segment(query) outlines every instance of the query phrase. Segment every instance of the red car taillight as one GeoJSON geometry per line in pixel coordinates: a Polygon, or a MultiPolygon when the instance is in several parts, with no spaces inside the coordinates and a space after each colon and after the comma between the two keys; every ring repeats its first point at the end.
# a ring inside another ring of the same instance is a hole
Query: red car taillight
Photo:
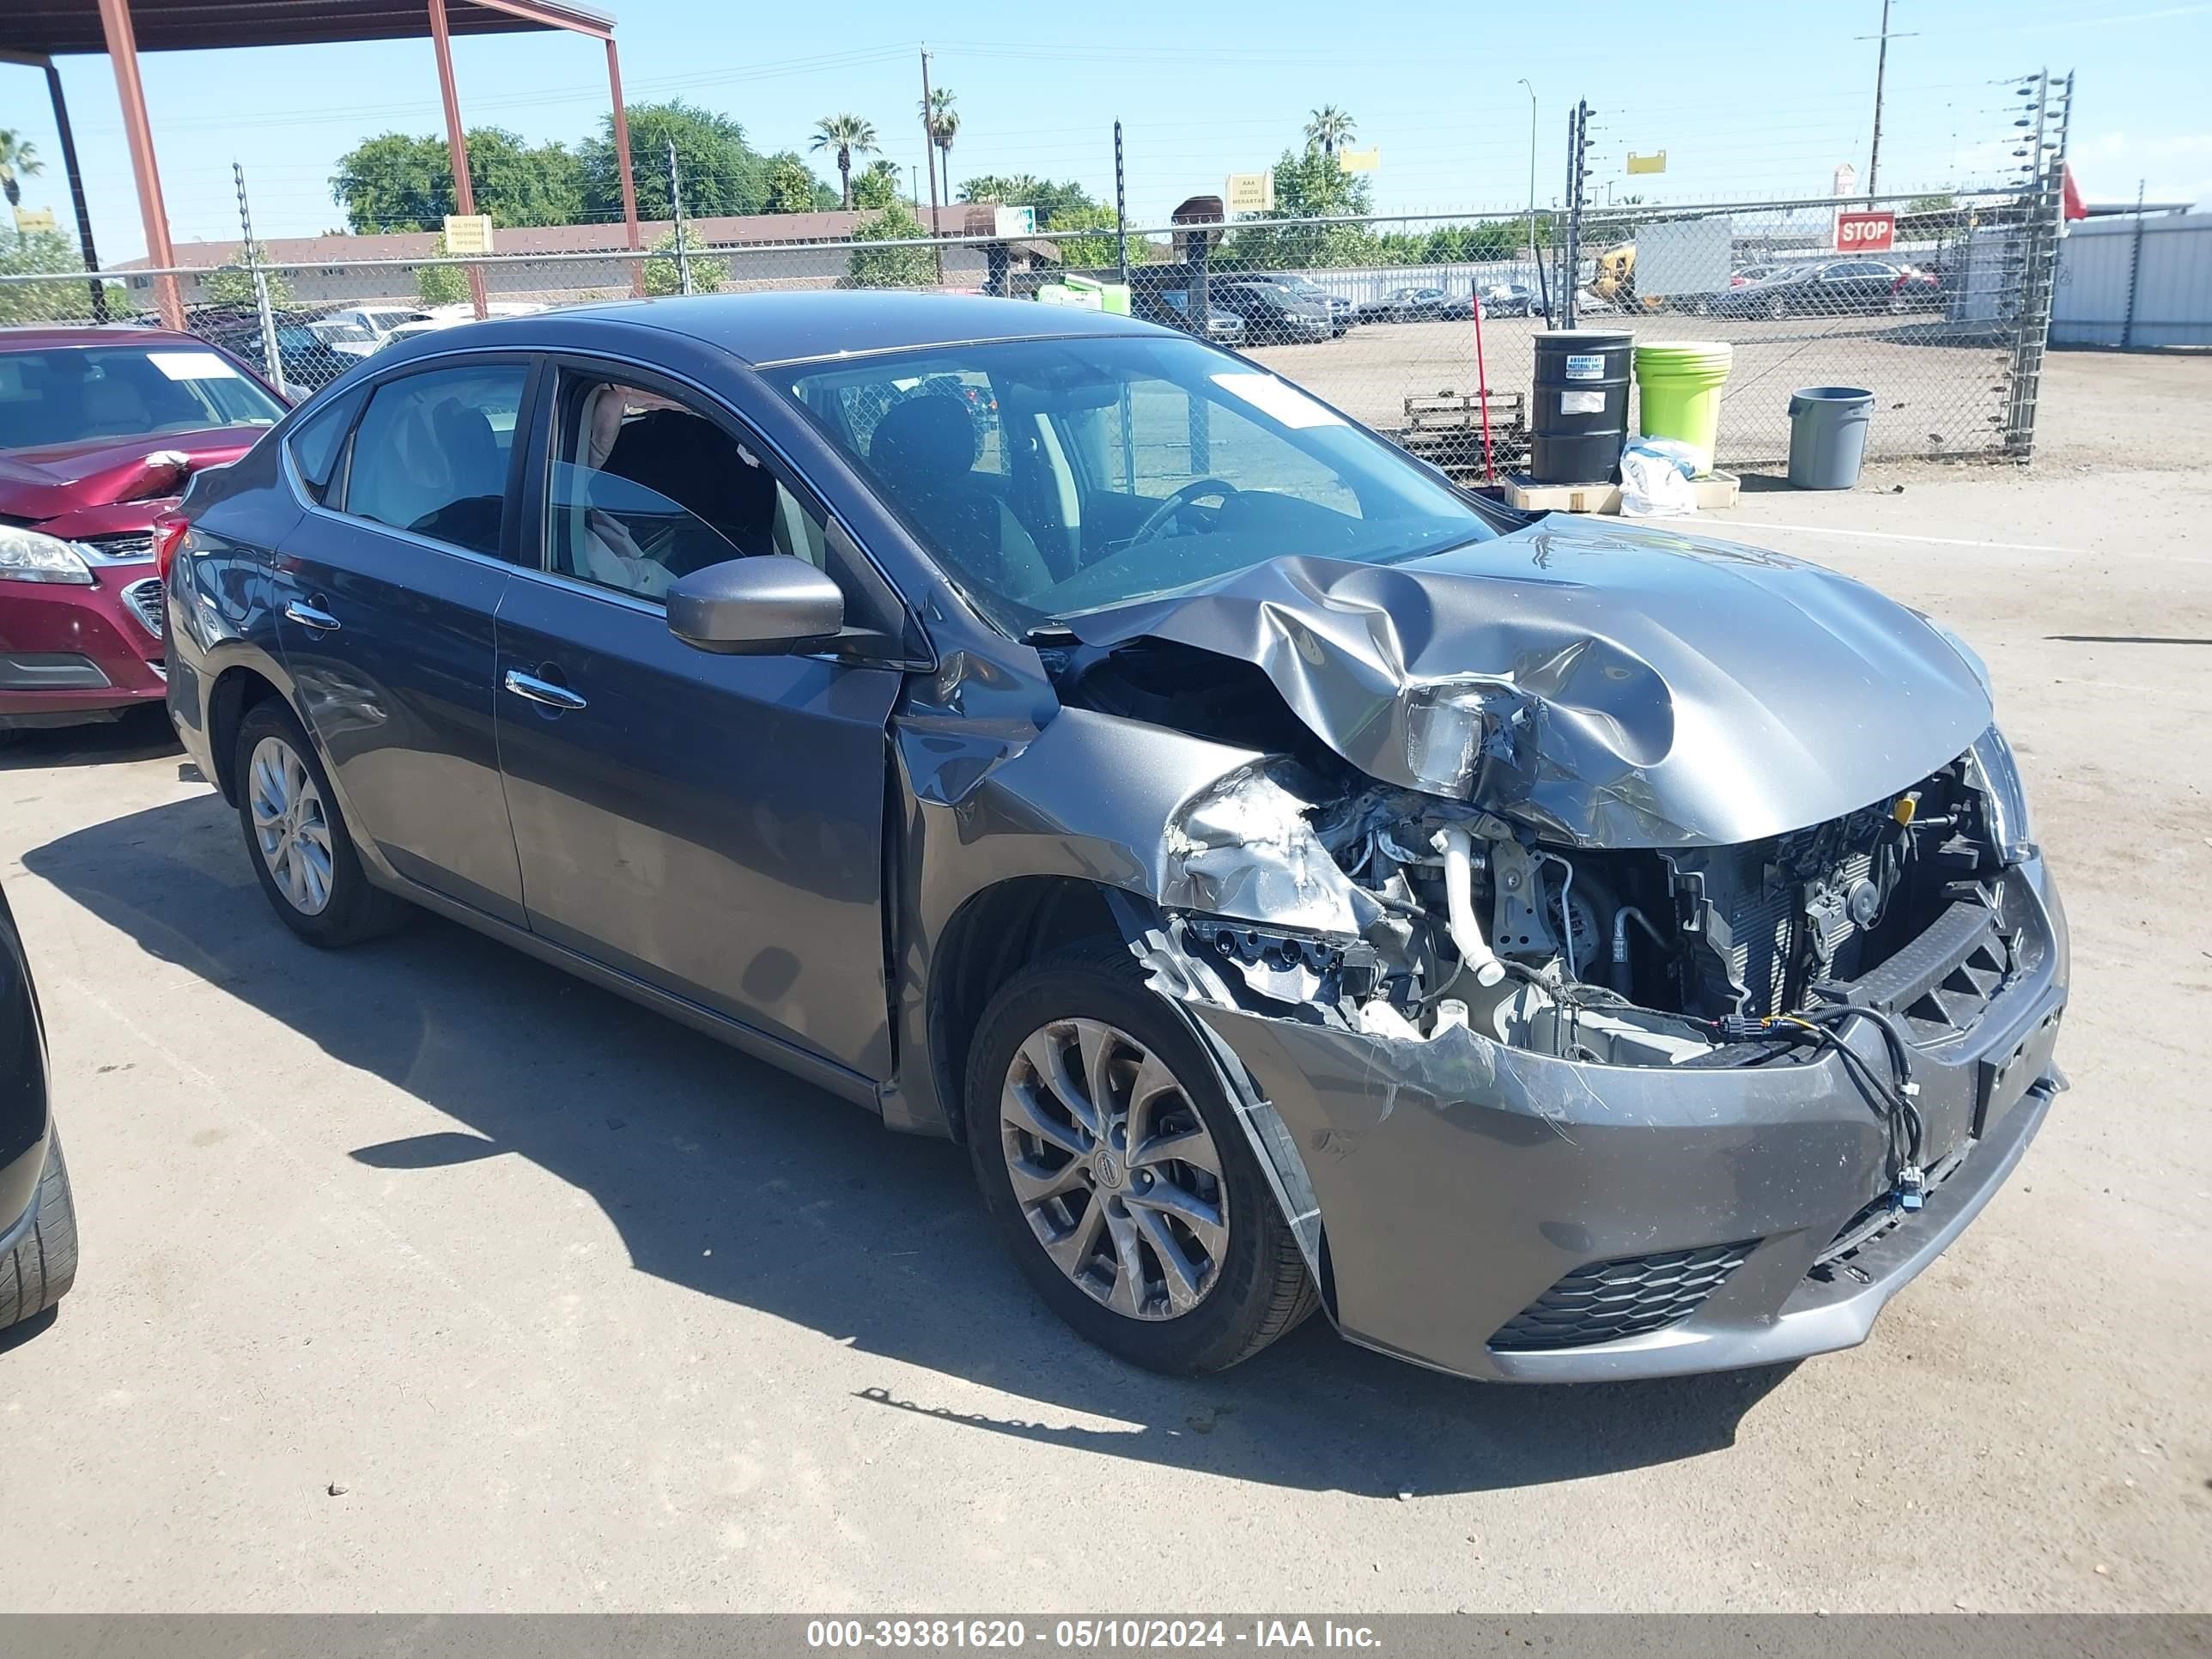
{"type": "Polygon", "coordinates": [[[189,520],[181,514],[172,513],[157,517],[153,526],[153,549],[159,576],[165,581],[190,528],[189,520]]]}

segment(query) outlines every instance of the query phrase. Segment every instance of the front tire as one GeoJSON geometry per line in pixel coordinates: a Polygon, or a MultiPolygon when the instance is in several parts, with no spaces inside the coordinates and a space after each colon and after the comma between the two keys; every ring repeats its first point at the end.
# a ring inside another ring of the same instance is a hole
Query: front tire
{"type": "Polygon", "coordinates": [[[389,932],[409,917],[410,906],[369,884],[312,742],[288,706],[272,697],[252,706],[240,723],[233,762],[240,817],[250,860],[270,904],[287,927],[308,943],[325,948],[342,947],[389,932]]]}
{"type": "Polygon", "coordinates": [[[0,1256],[0,1332],[37,1318],[56,1305],[74,1283],[78,1264],[78,1239],[70,1187],[58,1132],[49,1137],[49,1148],[37,1194],[37,1219],[13,1249],[0,1256]]]}
{"type": "Polygon", "coordinates": [[[1200,1375],[1231,1367],[1296,1327],[1318,1303],[1297,1245],[1204,1053],[1186,1024],[1145,981],[1119,940],[1091,941],[1024,969],[992,999],[971,1047],[966,1091],[968,1142],[987,1206],[1036,1292],[1084,1338],[1135,1365],[1171,1375],[1200,1375]]]}

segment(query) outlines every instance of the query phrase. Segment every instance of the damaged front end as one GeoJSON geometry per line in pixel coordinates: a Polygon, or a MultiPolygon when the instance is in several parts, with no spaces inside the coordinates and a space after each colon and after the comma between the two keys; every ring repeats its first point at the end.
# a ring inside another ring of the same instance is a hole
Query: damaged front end
{"type": "MultiPolygon", "coordinates": [[[[1664,618],[1647,638],[1563,635],[1542,605],[1503,673],[1420,673],[1403,644],[1407,591],[1350,598],[1340,586],[1317,610],[1246,592],[1107,623],[1046,659],[1064,702],[1186,731],[1263,754],[1188,799],[1166,829],[1157,917],[1133,941],[1158,988],[1209,1032],[1341,1328],[1370,1345],[1469,1376],[1562,1380],[1712,1369],[1793,1357],[1859,1340],[1881,1304],[1966,1224],[2016,1160],[2058,1084],[2049,1058],[2066,991],[2063,918],[2027,830],[2016,770],[1970,666],[1918,621],[1920,721],[1908,732],[1872,727],[1824,780],[1800,763],[1826,717],[1800,720],[1771,799],[1729,799],[1759,787],[1756,740],[1685,755],[1684,735],[1753,711],[1717,692],[1709,655],[1690,644],[1669,664],[1664,618]],[[1814,820],[1792,821],[1791,799],[1824,804],[1918,747],[1913,769],[1814,820]]],[[[1908,655],[1888,617],[1846,615],[1808,654],[1908,655]]],[[[1460,595],[1420,593],[1431,622],[1460,595]]]]}

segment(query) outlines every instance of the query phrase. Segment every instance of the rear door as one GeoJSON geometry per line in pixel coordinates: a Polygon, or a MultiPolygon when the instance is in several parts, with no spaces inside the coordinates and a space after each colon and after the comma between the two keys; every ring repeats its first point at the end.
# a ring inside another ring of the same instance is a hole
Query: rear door
{"type": "Polygon", "coordinates": [[[890,1073],[881,902],[888,721],[904,672],[866,652],[714,655],[685,644],[668,630],[664,598],[671,580],[724,558],[798,556],[831,571],[847,589],[848,621],[880,614],[885,590],[858,591],[821,505],[726,409],[637,366],[576,358],[561,365],[532,442],[532,571],[517,574],[498,613],[499,745],[530,927],[552,943],[876,1081],[890,1073]]]}
{"type": "Polygon", "coordinates": [[[509,578],[520,529],[514,509],[516,445],[533,372],[527,358],[509,354],[442,362],[385,380],[373,386],[327,492],[286,539],[274,575],[280,641],[305,718],[325,757],[351,826],[402,876],[505,921],[522,922],[520,877],[500,781],[494,726],[495,614],[509,578]]]}

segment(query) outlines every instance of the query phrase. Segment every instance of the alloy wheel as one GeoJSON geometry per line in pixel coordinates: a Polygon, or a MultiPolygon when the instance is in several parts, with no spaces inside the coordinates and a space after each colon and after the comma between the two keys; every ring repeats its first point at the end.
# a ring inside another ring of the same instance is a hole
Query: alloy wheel
{"type": "Polygon", "coordinates": [[[1001,1091],[1000,1139],[1014,1196],[1041,1247],[1067,1278],[1101,1304],[1133,1319],[1164,1321],[1188,1313],[1213,1289],[1228,1254],[1230,1218],[1220,1154],[1197,1108],[1167,1065],[1127,1033],[1103,1022],[1076,1018],[1053,1022],[1030,1034],[1011,1060],[1001,1091]]]}
{"type": "Polygon", "coordinates": [[[258,851],[277,889],[292,908],[305,916],[319,915],[332,897],[333,860],[330,826],[318,788],[302,757],[283,738],[270,735],[255,745],[249,765],[248,792],[253,836],[258,851]]]}

